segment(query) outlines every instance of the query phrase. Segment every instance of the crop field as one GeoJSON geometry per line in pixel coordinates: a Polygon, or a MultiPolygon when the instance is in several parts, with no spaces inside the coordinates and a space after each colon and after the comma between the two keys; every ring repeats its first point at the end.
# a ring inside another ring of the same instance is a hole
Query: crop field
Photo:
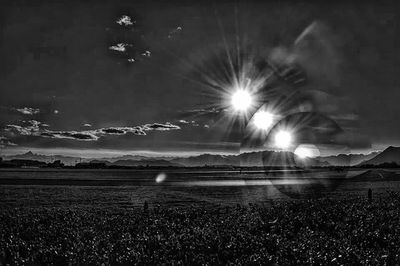
{"type": "Polygon", "coordinates": [[[382,265],[393,265],[400,262],[400,208],[400,181],[358,182],[343,179],[335,190],[327,192],[319,199],[292,199],[278,191],[270,181],[265,181],[265,173],[249,173],[208,171],[188,172],[166,172],[160,176],[158,171],[82,171],[15,170],[0,172],[0,220],[0,264],[23,265],[29,264],[80,265],[172,264],[177,265],[223,264],[248,265],[282,264],[341,265],[345,264],[382,265]],[[370,202],[367,198],[368,188],[373,188],[373,197],[370,202]]]}

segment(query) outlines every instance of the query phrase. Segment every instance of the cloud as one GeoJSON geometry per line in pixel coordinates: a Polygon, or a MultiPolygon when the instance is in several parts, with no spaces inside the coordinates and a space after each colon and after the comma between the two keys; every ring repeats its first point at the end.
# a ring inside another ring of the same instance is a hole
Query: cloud
{"type": "Polygon", "coordinates": [[[168,32],[170,33],[167,35],[168,39],[172,39],[173,38],[182,31],[183,27],[179,26],[175,28],[168,32]]]}
{"type": "Polygon", "coordinates": [[[185,115],[195,115],[199,116],[213,114],[217,114],[222,113],[220,112],[224,110],[223,109],[211,108],[205,108],[201,109],[196,109],[188,110],[181,112],[185,115]]]}
{"type": "Polygon", "coordinates": [[[146,135],[146,134],[143,129],[142,126],[137,126],[133,127],[114,127],[104,128],[96,130],[97,133],[101,135],[124,135],[128,133],[131,133],[135,135],[146,135]]]}
{"type": "Polygon", "coordinates": [[[189,122],[185,120],[181,119],[183,120],[179,120],[178,123],[181,124],[189,124],[189,122]]]}
{"type": "Polygon", "coordinates": [[[155,123],[151,124],[147,124],[143,126],[143,130],[158,130],[162,131],[171,130],[182,129],[179,126],[171,124],[172,123],[167,122],[166,124],[155,123]]]}
{"type": "Polygon", "coordinates": [[[37,114],[41,111],[39,109],[27,107],[22,107],[24,108],[16,108],[15,110],[23,114],[28,115],[32,115],[37,114]]]}
{"type": "Polygon", "coordinates": [[[84,127],[92,127],[92,125],[88,123],[83,124],[84,127]]]}
{"type": "Polygon", "coordinates": [[[0,148],[4,148],[10,146],[16,146],[18,145],[12,142],[7,138],[3,136],[0,136],[0,148]]]}
{"type": "Polygon", "coordinates": [[[15,125],[11,124],[7,125],[6,124],[5,131],[11,132],[16,134],[25,135],[38,135],[38,134],[42,127],[46,127],[49,125],[45,124],[42,124],[41,122],[34,120],[30,120],[28,121],[22,121],[22,126],[20,125],[15,125]]]}
{"type": "Polygon", "coordinates": [[[126,51],[126,47],[134,46],[131,44],[123,43],[119,43],[115,45],[109,47],[110,50],[112,50],[120,52],[124,52],[126,51]]]}
{"type": "Polygon", "coordinates": [[[114,128],[103,128],[105,129],[101,129],[101,131],[107,134],[114,134],[119,135],[126,134],[126,131],[122,129],[114,128]]]}
{"type": "Polygon", "coordinates": [[[180,111],[179,116],[180,120],[179,121],[180,124],[185,124],[180,122],[181,121],[185,121],[187,122],[186,126],[198,127],[201,125],[211,125],[215,123],[215,121],[218,121],[228,110],[224,108],[216,108],[212,107],[214,108],[202,108],[198,109],[184,110],[180,111]]]}
{"type": "Polygon", "coordinates": [[[140,55],[147,57],[150,57],[151,56],[151,52],[149,50],[147,50],[145,51],[140,55]]]}
{"type": "Polygon", "coordinates": [[[182,129],[178,126],[167,122],[165,124],[159,123],[147,124],[138,126],[130,127],[112,127],[89,130],[79,131],[56,131],[50,130],[46,128],[48,125],[35,120],[31,120],[29,121],[23,121],[23,125],[14,125],[10,124],[5,127],[5,131],[11,132],[16,134],[30,136],[37,136],[49,138],[62,139],[70,139],[84,141],[97,141],[101,137],[109,135],[122,135],[131,134],[141,136],[146,135],[146,131],[162,131],[175,130],[182,129]]]}
{"type": "Polygon", "coordinates": [[[60,132],[52,131],[47,131],[40,133],[40,136],[45,137],[63,139],[69,139],[85,141],[91,141],[98,140],[99,136],[97,136],[91,132],[87,131],[77,132],[79,131],[58,131],[60,132]]]}
{"type": "Polygon", "coordinates": [[[118,20],[117,18],[116,23],[122,26],[129,26],[133,25],[136,21],[132,21],[131,17],[127,16],[128,15],[125,15],[121,16],[118,20]]]}

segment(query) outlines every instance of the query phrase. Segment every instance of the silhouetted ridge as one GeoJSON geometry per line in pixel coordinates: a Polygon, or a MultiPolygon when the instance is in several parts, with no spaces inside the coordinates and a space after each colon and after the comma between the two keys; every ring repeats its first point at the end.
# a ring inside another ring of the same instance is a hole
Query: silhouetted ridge
{"type": "Polygon", "coordinates": [[[363,162],[362,161],[361,165],[377,165],[385,163],[393,163],[400,164],[400,147],[389,146],[389,147],[371,159],[363,162]]]}

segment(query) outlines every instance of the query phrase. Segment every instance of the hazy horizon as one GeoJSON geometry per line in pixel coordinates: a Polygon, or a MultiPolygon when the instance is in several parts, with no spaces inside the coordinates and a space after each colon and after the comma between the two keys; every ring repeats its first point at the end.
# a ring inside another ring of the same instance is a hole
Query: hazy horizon
{"type": "MultiPolygon", "coordinates": [[[[134,155],[150,157],[188,157],[201,155],[205,154],[220,155],[236,155],[244,153],[255,152],[261,150],[246,150],[234,152],[214,151],[191,151],[184,152],[162,151],[164,152],[156,151],[115,150],[99,149],[94,150],[70,149],[48,149],[23,147],[19,147],[16,149],[10,149],[4,150],[0,153],[0,157],[3,156],[12,156],[24,154],[28,152],[31,152],[38,155],[54,156],[57,155],[65,156],[87,158],[87,159],[94,158],[92,159],[101,158],[109,158],[118,157],[126,155],[134,155]]],[[[366,155],[375,152],[380,152],[391,145],[384,148],[380,149],[364,151],[353,151],[349,153],[322,154],[319,155],[321,157],[332,156],[343,154],[362,154],[366,155]]],[[[311,157],[320,157],[317,156],[309,156],[311,157]]]]}

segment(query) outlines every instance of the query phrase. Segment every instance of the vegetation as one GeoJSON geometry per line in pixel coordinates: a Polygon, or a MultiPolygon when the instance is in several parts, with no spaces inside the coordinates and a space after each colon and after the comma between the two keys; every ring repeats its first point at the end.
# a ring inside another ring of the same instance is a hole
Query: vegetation
{"type": "Polygon", "coordinates": [[[161,208],[157,206],[146,206],[142,209],[131,210],[98,208],[94,209],[72,207],[68,208],[24,208],[2,209],[0,213],[0,250],[1,264],[39,264],[73,265],[108,264],[118,265],[131,264],[152,265],[165,263],[179,265],[221,264],[284,265],[304,264],[317,265],[344,265],[349,264],[380,265],[392,265],[400,263],[400,194],[391,193],[390,195],[370,203],[365,198],[341,199],[330,199],[278,202],[267,208],[262,206],[214,208],[161,208]]]}

